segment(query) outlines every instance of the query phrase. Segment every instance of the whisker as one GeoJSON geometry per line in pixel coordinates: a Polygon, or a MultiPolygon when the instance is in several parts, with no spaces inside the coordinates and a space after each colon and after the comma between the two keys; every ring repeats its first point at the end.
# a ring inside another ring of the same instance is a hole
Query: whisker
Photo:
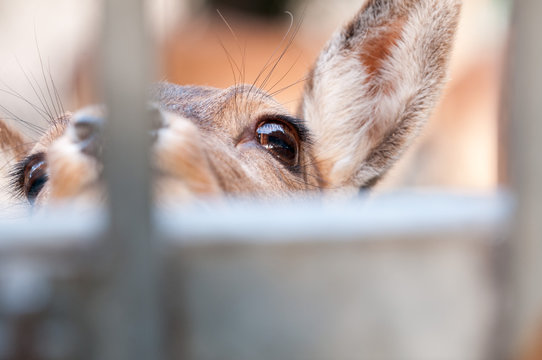
{"type": "Polygon", "coordinates": [[[268,90],[270,92],[281,82],[284,80],[284,79],[291,71],[297,63],[301,57],[302,53],[300,52],[297,57],[296,59],[289,68],[280,79],[271,86],[268,90]]]}
{"type": "Polygon", "coordinates": [[[60,111],[61,109],[61,114],[65,114],[66,111],[65,111],[62,100],[59,94],[58,89],[53,79],[51,70],[50,63],[48,63],[48,68],[49,76],[54,92],[57,104],[58,104],[60,111]]]}
{"type": "Polygon", "coordinates": [[[333,70],[331,69],[327,69],[325,70],[321,70],[318,72],[313,72],[311,75],[310,73],[304,76],[300,79],[292,83],[269,94],[271,96],[275,96],[283,91],[284,91],[300,83],[307,81],[312,77],[319,76],[324,73],[333,70]]]}
{"type": "MultiPolygon", "coordinates": [[[[221,39],[219,37],[219,42],[227,57],[227,60],[230,66],[232,73],[234,81],[234,98],[235,114],[239,114],[238,104],[237,100],[238,88],[238,81],[234,66],[235,67],[237,67],[237,65],[233,59],[230,53],[225,46],[221,39]]],[[[222,111],[223,111],[226,104],[223,104],[221,110],[222,111]]],[[[240,74],[239,68],[237,68],[239,72],[240,74]]]]}
{"type": "Polygon", "coordinates": [[[242,54],[242,59],[241,66],[243,71],[242,74],[242,78],[241,82],[244,83],[245,83],[246,75],[246,56],[247,44],[246,39],[245,41],[242,54]]]}
{"type": "Polygon", "coordinates": [[[21,70],[38,100],[42,106],[43,110],[46,112],[48,119],[46,121],[50,123],[54,121],[54,119],[50,109],[48,105],[44,100],[46,100],[44,96],[43,97],[43,99],[40,95],[40,93],[43,95],[43,92],[41,88],[35,78],[33,76],[35,83],[36,81],[36,85],[35,86],[30,77],[18,59],[16,59],[21,70]],[[37,89],[41,90],[39,91],[39,93],[37,89]]]}
{"type": "Polygon", "coordinates": [[[219,42],[226,55],[231,68],[234,80],[234,84],[237,85],[237,75],[235,71],[235,68],[239,74],[240,73],[240,69],[230,53],[225,46],[221,38],[219,36],[219,42]]]}
{"type": "Polygon", "coordinates": [[[51,109],[51,105],[47,99],[47,97],[43,89],[39,84],[39,82],[36,77],[31,71],[30,75],[34,82],[37,86],[39,91],[40,91],[42,97],[50,115],[50,118],[54,123],[54,119],[58,116],[58,114],[56,110],[53,105],[53,110],[51,109]]]}
{"type": "Polygon", "coordinates": [[[53,96],[46,76],[44,64],[42,55],[39,46],[37,35],[36,25],[34,23],[34,33],[35,43],[38,54],[40,64],[42,73],[42,75],[49,98],[52,107],[53,107],[55,114],[55,118],[57,118],[61,115],[59,113],[60,109],[57,109],[53,100],[53,96]]]}
{"type": "Polygon", "coordinates": [[[10,87],[2,81],[2,84],[8,88],[6,89],[0,89],[0,92],[3,92],[16,98],[24,102],[33,108],[41,117],[47,121],[47,115],[48,115],[45,110],[44,110],[38,106],[31,102],[22,95],[10,87]]]}
{"type": "MultiPolygon", "coordinates": [[[[262,89],[264,88],[277,67],[291,46],[300,29],[301,25],[301,20],[296,26],[293,32],[290,36],[287,44],[283,50],[273,66],[268,73],[264,80],[260,86],[262,89]]],[[[289,12],[285,12],[291,16],[291,23],[289,31],[291,30],[292,25],[294,21],[293,14],[289,12]]]]}
{"type": "MultiPolygon", "coordinates": [[[[240,54],[242,54],[242,50],[240,44],[240,42],[236,34],[233,29],[225,18],[222,14],[219,9],[216,9],[216,10],[218,14],[229,30],[233,37],[239,50],[240,54]]],[[[240,79],[244,79],[244,72],[243,74],[244,68],[244,62],[245,60],[243,56],[242,60],[241,67],[239,68],[236,63],[236,67],[238,70],[240,79]]]]}
{"type": "Polygon", "coordinates": [[[30,130],[34,131],[38,136],[41,136],[45,131],[45,129],[37,125],[24,120],[12,112],[4,106],[0,104],[0,109],[1,109],[9,116],[3,118],[15,121],[16,121],[21,123],[30,130]]]}
{"type": "Polygon", "coordinates": [[[262,75],[264,74],[268,67],[271,63],[276,54],[280,49],[287,38],[293,26],[294,21],[293,16],[290,12],[286,12],[291,16],[291,21],[288,29],[286,33],[281,40],[278,45],[274,50],[273,52],[264,65],[262,69],[252,84],[249,90],[248,94],[250,94],[252,90],[256,85],[262,75]]]}
{"type": "Polygon", "coordinates": [[[275,96],[281,92],[282,92],[292,87],[298,85],[296,84],[302,83],[308,80],[309,78],[309,76],[304,76],[304,77],[288,85],[273,92],[268,95],[273,96],[275,96]]]}

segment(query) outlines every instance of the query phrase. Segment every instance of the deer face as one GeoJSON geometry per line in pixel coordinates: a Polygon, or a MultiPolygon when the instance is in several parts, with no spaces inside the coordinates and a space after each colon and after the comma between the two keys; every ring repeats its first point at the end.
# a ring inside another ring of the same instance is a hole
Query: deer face
{"type": "MultiPolygon", "coordinates": [[[[458,1],[452,0],[400,0],[378,1],[370,1],[355,17],[334,35],[320,55],[309,74],[299,114],[292,115],[261,90],[248,85],[241,85],[223,90],[203,87],[157,84],[151,92],[153,155],[152,166],[155,172],[157,198],[161,201],[189,199],[193,197],[230,195],[285,196],[302,191],[354,191],[372,185],[387,171],[417,134],[435,103],[444,81],[449,53],[459,11],[458,1]]],[[[13,153],[18,160],[11,172],[12,189],[30,202],[45,203],[54,199],[76,198],[101,199],[101,149],[105,115],[102,107],[91,107],[59,118],[32,148],[24,147],[21,136],[0,122],[0,146],[4,149],[18,149],[13,153]]]]}

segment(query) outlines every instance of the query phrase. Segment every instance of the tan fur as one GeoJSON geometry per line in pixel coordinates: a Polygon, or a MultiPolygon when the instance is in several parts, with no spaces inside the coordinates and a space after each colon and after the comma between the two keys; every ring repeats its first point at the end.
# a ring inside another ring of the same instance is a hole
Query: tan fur
{"type": "Polygon", "coordinates": [[[327,185],[333,188],[349,186],[364,187],[375,182],[393,163],[417,134],[435,103],[445,78],[451,43],[459,11],[459,1],[398,1],[371,1],[342,29],[336,33],[317,61],[314,79],[310,82],[305,95],[303,113],[305,118],[311,118],[310,125],[321,146],[317,147],[315,156],[325,170],[327,185]]]}
{"type": "Polygon", "coordinates": [[[17,131],[8,126],[0,119],[0,203],[8,205],[14,200],[9,191],[10,185],[10,172],[12,166],[26,155],[30,149],[32,147],[26,143],[22,135],[17,131]]]}
{"type": "Polygon", "coordinates": [[[0,121],[0,150],[3,153],[9,153],[9,155],[12,155],[15,160],[18,160],[25,156],[31,146],[26,145],[25,141],[21,134],[13,129],[7,126],[4,122],[0,121]]]}
{"type": "MultiPolygon", "coordinates": [[[[417,134],[435,103],[445,79],[447,64],[459,11],[459,0],[374,0],[368,2],[347,24],[337,31],[320,55],[310,73],[298,121],[266,93],[249,85],[238,85],[224,90],[202,87],[159,84],[152,90],[151,105],[158,111],[161,123],[156,132],[153,154],[157,197],[162,202],[202,197],[232,195],[273,197],[324,190],[353,191],[373,185],[402,153],[417,134]],[[277,124],[287,135],[272,133],[270,149],[260,143],[259,127],[266,123],[277,124]],[[293,143],[297,153],[290,151],[293,143]]],[[[48,181],[37,197],[38,204],[52,200],[79,197],[101,199],[101,164],[99,156],[88,149],[74,129],[85,113],[63,116],[25,156],[42,152],[46,156],[48,181]]],[[[0,145],[7,147],[17,139],[17,134],[13,134],[0,145]]],[[[103,117],[99,107],[85,110],[103,117]]]]}

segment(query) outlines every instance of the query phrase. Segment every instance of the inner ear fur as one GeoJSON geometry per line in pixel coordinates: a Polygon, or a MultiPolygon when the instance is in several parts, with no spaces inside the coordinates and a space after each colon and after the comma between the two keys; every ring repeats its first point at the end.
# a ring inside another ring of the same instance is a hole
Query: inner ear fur
{"type": "Polygon", "coordinates": [[[370,0],[351,20],[335,33],[317,59],[306,84],[301,111],[314,137],[314,156],[327,188],[350,187],[368,187],[374,184],[398,158],[419,132],[436,102],[446,77],[447,66],[460,9],[460,0],[370,0]]]}

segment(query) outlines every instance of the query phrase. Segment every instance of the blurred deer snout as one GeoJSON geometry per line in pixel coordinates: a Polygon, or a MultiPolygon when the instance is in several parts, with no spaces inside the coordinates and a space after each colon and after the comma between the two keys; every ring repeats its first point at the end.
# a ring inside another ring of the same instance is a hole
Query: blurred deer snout
{"type": "Polygon", "coordinates": [[[81,151],[87,155],[97,158],[100,158],[103,150],[103,140],[104,118],[95,114],[91,114],[83,112],[81,113],[75,113],[72,125],[70,129],[71,140],[76,144],[77,144],[81,151]]]}
{"type": "MultiPolygon", "coordinates": [[[[106,122],[103,110],[102,108],[96,108],[92,107],[78,112],[73,115],[73,120],[69,130],[69,135],[71,140],[80,150],[84,154],[101,160],[103,151],[105,122],[106,122]]],[[[163,114],[159,109],[152,107],[149,111],[148,115],[151,122],[149,133],[152,138],[153,144],[157,138],[158,131],[165,126],[166,120],[163,114]]]]}

